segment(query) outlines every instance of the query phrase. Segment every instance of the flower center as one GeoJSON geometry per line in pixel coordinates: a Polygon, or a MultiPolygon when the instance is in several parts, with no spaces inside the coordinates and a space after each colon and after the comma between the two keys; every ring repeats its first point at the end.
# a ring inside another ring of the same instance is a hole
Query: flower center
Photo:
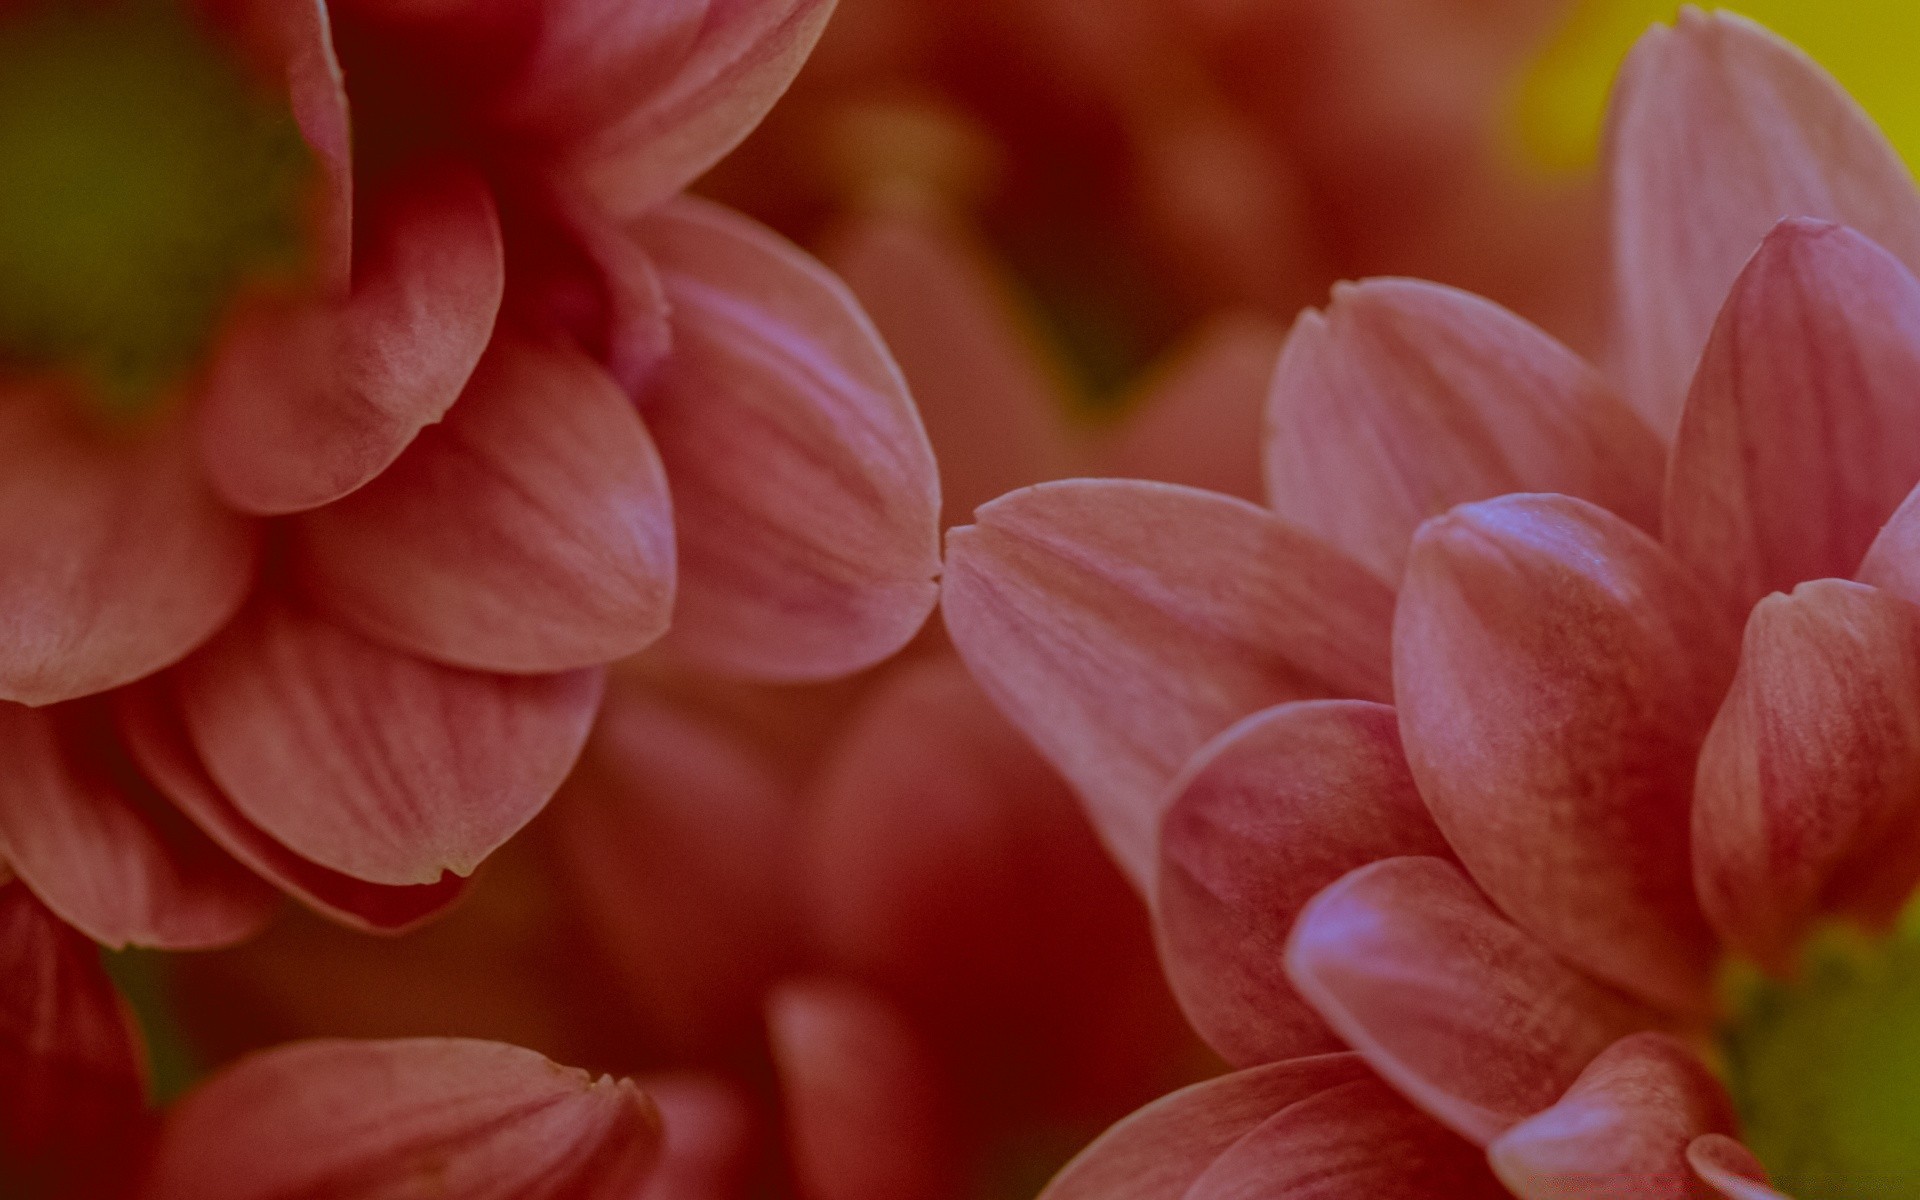
{"type": "Polygon", "coordinates": [[[109,412],[142,412],[193,363],[243,279],[294,272],[303,258],[301,200],[308,169],[307,150],[285,105],[261,97],[238,66],[172,0],[46,0],[0,22],[0,323],[0,369],[76,368],[109,412]]]}
{"type": "Polygon", "coordinates": [[[1895,1196],[1920,1196],[1920,927],[1913,921],[1883,940],[1836,927],[1820,935],[1807,948],[1802,971],[1792,982],[1751,980],[1740,984],[1735,1018],[1723,1032],[1721,1042],[1731,1092],[1740,1111],[1743,1137],[1787,1194],[1826,1200],[1880,1200],[1895,1196]]]}

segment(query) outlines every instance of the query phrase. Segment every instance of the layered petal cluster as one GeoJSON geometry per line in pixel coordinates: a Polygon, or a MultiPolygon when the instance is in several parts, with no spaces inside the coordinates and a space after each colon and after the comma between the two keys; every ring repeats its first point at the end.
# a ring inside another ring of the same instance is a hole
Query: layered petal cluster
{"type": "Polygon", "coordinates": [[[827,0],[676,0],[672,3],[191,0],[188,16],[292,115],[312,163],[310,280],[244,293],[200,371],[138,422],[104,427],[68,381],[0,375],[0,750],[0,858],[58,915],[102,943],[198,948],[239,939],[266,919],[272,886],[362,929],[401,930],[446,906],[470,870],[540,810],[586,739],[607,664],[663,637],[708,667],[785,682],[843,675],[883,658],[911,638],[936,599],[938,489],[931,452],[898,370],[848,291],[815,261],[743,217],[678,194],[756,124],[804,60],[832,6],[827,0]]]}
{"type": "Polygon", "coordinates": [[[1787,974],[1817,921],[1838,917],[1884,931],[1920,881],[1920,710],[1914,699],[1920,637],[1920,291],[1908,242],[1920,197],[1866,117],[1801,54],[1739,18],[1688,11],[1636,48],[1616,91],[1609,164],[1619,288],[1616,384],[1533,327],[1477,298],[1428,284],[1382,279],[1344,289],[1296,325],[1273,378],[1265,443],[1268,508],[1164,484],[1084,480],[1030,488],[995,500],[949,537],[944,607],[954,643],[991,698],[1075,785],[1111,850],[1150,901],[1167,970],[1191,1020],[1238,1072],[1166,1099],[1119,1125],[1057,1178],[1048,1197],[1373,1196],[1775,1196],[1738,1134],[1729,1098],[1695,1047],[1717,1018],[1712,972],[1730,954],[1787,974]]]}

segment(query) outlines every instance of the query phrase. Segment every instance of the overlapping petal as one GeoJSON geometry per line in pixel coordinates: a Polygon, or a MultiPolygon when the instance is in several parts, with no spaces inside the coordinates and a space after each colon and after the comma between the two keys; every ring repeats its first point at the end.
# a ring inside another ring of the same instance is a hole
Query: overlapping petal
{"type": "Polygon", "coordinates": [[[1766,1184],[1766,1172],[1753,1154],[1737,1141],[1723,1134],[1707,1134],[1696,1140],[1688,1149],[1688,1161],[1700,1178],[1726,1200],[1791,1200],[1766,1184]]]}

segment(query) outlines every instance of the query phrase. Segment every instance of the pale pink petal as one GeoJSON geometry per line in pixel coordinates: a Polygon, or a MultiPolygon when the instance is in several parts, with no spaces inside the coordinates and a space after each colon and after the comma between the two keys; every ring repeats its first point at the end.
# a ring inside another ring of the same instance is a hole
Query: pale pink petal
{"type": "Polygon", "coordinates": [[[1394,858],[1354,871],[1320,893],[1298,917],[1287,953],[1287,967],[1296,985],[1335,1030],[1406,1096],[1450,1128],[1482,1145],[1553,1103],[1602,1049],[1647,1022],[1649,1014],[1564,964],[1549,948],[1502,916],[1455,866],[1436,858],[1394,858]]]}
{"type": "Polygon", "coordinates": [[[1458,504],[1515,492],[1556,492],[1585,498],[1650,531],[1657,527],[1663,461],[1659,442],[1594,369],[1548,335],[1497,305],[1465,292],[1413,280],[1379,279],[1337,287],[1326,312],[1306,311],[1293,328],[1272,380],[1263,444],[1268,499],[1275,510],[1344,549],[1391,583],[1400,579],[1413,533],[1421,522],[1458,504]]]}
{"type": "Polygon", "coordinates": [[[822,256],[860,301],[897,361],[911,390],[940,467],[944,526],[964,521],[976,507],[1011,489],[1068,475],[1074,456],[1068,420],[1075,399],[1064,369],[1048,351],[1031,315],[1024,311],[1010,281],[985,248],[953,219],[903,206],[859,219],[834,237],[822,256]]]}
{"type": "Polygon", "coordinates": [[[679,548],[680,588],[671,637],[682,649],[729,673],[785,682],[849,674],[893,653],[919,629],[936,598],[938,483],[934,460],[899,373],[853,299],[823,267],[758,225],[705,202],[683,199],[666,206],[637,226],[637,234],[659,265],[674,314],[674,351],[641,408],[669,471],[679,548]]]}
{"type": "Polygon", "coordinates": [[[599,672],[519,677],[483,674],[445,667],[384,648],[281,602],[264,600],[180,669],[178,693],[187,729],[212,778],[250,822],[310,861],[373,883],[432,884],[447,870],[463,876],[541,810],[569,770],[584,743],[603,684],[599,672]]]}
{"type": "Polygon", "coordinates": [[[1397,610],[1394,643],[1396,697],[1409,763],[1435,818],[1475,878],[1507,913],[1568,960],[1662,1005],[1692,1011],[1704,1005],[1713,941],[1693,895],[1688,819],[1696,754],[1732,674],[1738,647],[1733,629],[1686,570],[1647,535],[1589,503],[1561,496],[1516,496],[1462,507],[1423,526],[1415,543],[1397,610]]]}
{"type": "Polygon", "coordinates": [[[106,706],[96,701],[35,710],[0,702],[0,814],[0,853],[43,902],[97,942],[118,948],[130,944],[179,950],[208,948],[238,942],[259,931],[272,916],[277,900],[272,890],[211,843],[152,789],[121,748],[106,706]]]}
{"type": "Polygon", "coordinates": [[[1079,1154],[1055,1176],[1039,1200],[1179,1200],[1222,1154],[1269,1118],[1301,1102],[1369,1078],[1364,1064],[1353,1054],[1334,1054],[1271,1064],[1220,1076],[1165,1096],[1116,1124],[1079,1154]]]}
{"type": "Polygon", "coordinates": [[[1408,772],[1392,708],[1362,701],[1308,701],[1269,708],[1238,723],[1200,751],[1175,783],[1161,828],[1158,888],[1154,909],[1167,975],[1196,1030],[1230,1063],[1243,1065],[1339,1048],[1338,1042],[1285,976],[1284,951],[1297,914],[1313,895],[1346,873],[1381,858],[1407,855],[1451,857],[1408,772]]]}
{"type": "Polygon", "coordinates": [[[1807,216],[1850,224],[1912,266],[1920,266],[1920,197],[1898,156],[1860,107],[1804,53],[1741,17],[1722,12],[1709,15],[1687,8],[1672,29],[1657,26],[1642,38],[1620,72],[1610,110],[1607,168],[1612,211],[1615,355],[1627,397],[1661,436],[1670,436],[1679,418],[1690,377],[1727,289],[1762,237],[1782,217],[1807,216]]]}
{"type": "Polygon", "coordinates": [[[218,629],[238,609],[252,582],[257,543],[252,524],[226,509],[210,493],[179,430],[170,426],[140,437],[83,429],[68,397],[14,392],[0,397],[0,582],[0,701],[45,704],[106,690],[169,666],[218,629]]]}
{"type": "Polygon", "coordinates": [[[423,427],[441,418],[459,395],[491,336],[505,281],[499,220],[488,184],[468,167],[441,165],[421,168],[367,205],[350,296],[290,306],[263,305],[239,317],[217,352],[197,413],[200,456],[222,497],[245,512],[281,513],[311,508],[349,493],[386,468],[423,427]]]}
{"type": "Polygon", "coordinates": [[[1848,228],[1796,219],[1776,226],[1736,281],[1709,339],[1676,435],[1665,509],[1665,542],[1712,586],[1737,618],[1762,596],[1810,579],[1851,576],[1879,530],[1920,478],[1920,283],[1892,256],[1848,228]]]}
{"type": "Polygon", "coordinates": [[[431,884],[395,886],[367,882],[329,869],[297,855],[253,824],[211,780],[188,738],[169,687],[147,683],[116,694],[116,717],[129,753],[153,784],[227,853],[266,880],[324,916],[367,932],[400,933],[443,911],[464,893],[467,880],[449,873],[431,884]]]}
{"type": "Polygon", "coordinates": [[[504,334],[496,339],[454,410],[437,426],[424,431],[394,465],[364,489],[298,519],[306,582],[323,608],[372,638],[432,659],[479,670],[541,673],[597,665],[637,652],[664,633],[672,609],[674,574],[673,514],[661,461],[632,403],[606,371],[573,347],[504,334]]]}
{"type": "Polygon", "coordinates": [[[788,1143],[800,1194],[806,1200],[935,1200],[958,1193],[956,1153],[938,1073],[928,1052],[901,1014],[878,996],[850,984],[829,980],[789,982],[774,992],[768,1004],[769,1031],[784,1104],[788,1143]]]}
{"type": "Polygon", "coordinates": [[[1081,792],[1103,837],[1138,886],[1150,891],[1158,824],[1167,786],[1196,750],[1239,718],[1279,702],[1334,696],[1385,700],[1391,685],[1386,659],[1393,594],[1358,564],[1258,507],[1218,494],[1150,482],[1074,480],[1024,489],[981,508],[976,525],[951,530],[942,600],[947,629],[966,663],[993,702],[1081,792]]]}
{"type": "Polygon", "coordinates": [[[832,0],[709,0],[699,34],[670,77],[635,105],[582,142],[565,149],[577,181],[608,210],[623,215],[638,215],[679,191],[723,157],[752,130],[787,87],[812,48],[834,6],[832,0]]]}
{"type": "Polygon", "coordinates": [[[1819,916],[1844,912],[1878,928],[1892,924],[1920,879],[1920,609],[1863,584],[1823,579],[1761,601],[1749,620],[1739,671],[1701,752],[1693,813],[1695,876],[1703,908],[1729,943],[1776,971],[1791,970],[1796,946],[1819,916]]]}
{"type": "Polygon", "coordinates": [[[1507,1131],[1489,1147],[1488,1157],[1500,1179],[1520,1200],[1607,1200],[1627,1196],[1648,1200],[1697,1200],[1695,1173],[1687,1162],[1687,1148],[1700,1135],[1732,1132],[1735,1120],[1729,1096],[1690,1046],[1669,1035],[1649,1032],[1624,1038],[1596,1058],[1555,1105],[1507,1131]]]}
{"type": "Polygon", "coordinates": [[[637,4],[627,0],[562,0],[525,6],[531,9],[532,25],[517,76],[499,97],[497,118],[535,136],[566,137],[573,131],[623,117],[632,109],[636,94],[644,95],[648,81],[670,78],[700,35],[711,6],[710,0],[659,0],[637,4]]]}
{"type": "Polygon", "coordinates": [[[113,1195],[107,1181],[124,1167],[145,1102],[144,1052],[138,1032],[102,966],[96,946],[53,916],[20,884],[0,884],[0,1034],[0,1189],[19,1188],[26,1195],[113,1195]]]}
{"type": "Polygon", "coordinates": [[[1855,575],[1859,580],[1915,604],[1920,604],[1920,486],[1917,486],[1907,497],[1875,538],[1855,575]]]}
{"type": "Polygon", "coordinates": [[[750,1182],[757,1133],[753,1100],[740,1088],[708,1075],[647,1076],[636,1081],[656,1104],[661,1114],[664,1142],[660,1161],[640,1194],[642,1200],[731,1200],[745,1194],[750,1182]]]}
{"type": "Polygon", "coordinates": [[[564,1196],[572,1200],[624,1200],[635,1195],[660,1153],[659,1113],[633,1083],[561,1067],[532,1051],[495,1043],[454,1039],[315,1041],[287,1044],[228,1067],[173,1106],[166,1117],[141,1197],[145,1200],[264,1200],[295,1196],[324,1196],[332,1200],[393,1200],[436,1193],[471,1200],[525,1200],[564,1196]]]}
{"type": "Polygon", "coordinates": [[[1766,1171],[1749,1150],[1734,1139],[1723,1134],[1709,1134],[1695,1140],[1688,1149],[1687,1159],[1701,1180],[1727,1200],[1792,1200],[1766,1184],[1766,1171]]]}
{"type": "Polygon", "coordinates": [[[1188,1190],[1181,1200],[1259,1200],[1278,1196],[1290,1200],[1507,1200],[1477,1148],[1406,1103],[1383,1082],[1367,1077],[1301,1100],[1280,1112],[1233,1144],[1188,1190]]]}

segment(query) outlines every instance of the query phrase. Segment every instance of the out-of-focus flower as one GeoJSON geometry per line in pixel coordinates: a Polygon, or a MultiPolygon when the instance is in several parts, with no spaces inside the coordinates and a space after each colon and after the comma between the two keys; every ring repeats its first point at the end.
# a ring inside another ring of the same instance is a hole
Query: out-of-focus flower
{"type": "Polygon", "coordinates": [[[1057,1178],[1048,1197],[1275,1195],[1606,1197],[1772,1197],[1761,1162],[1798,1195],[1866,1195],[1920,1180],[1910,1136],[1913,936],[1889,932],[1920,879],[1920,557],[1920,194],[1866,117],[1803,55],[1740,19],[1689,12],[1636,47],[1614,99],[1610,156],[1620,391],[1539,330],[1476,297],[1427,284],[1374,280],[1298,323],[1275,375],[1265,449],[1270,510],[1198,491],[1110,480],[1052,484],[1005,496],[951,535],[943,605],[956,645],[990,697],[1079,788],[1114,853],[1151,899],[1169,975],[1197,1029],[1240,1071],[1164,1100],[1123,1123],[1057,1178]],[[1737,959],[1764,970],[1734,996],[1714,995],[1715,967],[1737,959]],[[1836,919],[1866,932],[1823,936],[1836,919]]]}
{"type": "Polygon", "coordinates": [[[226,943],[258,927],[272,898],[248,873],[361,927],[400,929],[445,906],[468,872],[540,809],[579,752],[606,664],[672,632],[680,653],[723,670],[787,681],[860,670],[911,638],[935,598],[937,489],[932,456],[897,371],[852,299],[820,265],[746,219],[676,193],[750,130],[799,66],[832,6],[820,0],[688,0],[684,3],[125,0],[96,5],[34,0],[0,12],[0,153],[10,164],[0,188],[0,477],[0,737],[10,769],[0,787],[0,856],[59,915],[103,943],[184,947],[226,943]],[[151,292],[179,286],[188,327],[152,329],[151,292]],[[172,206],[160,222],[127,177],[172,206]],[[69,248],[124,249],[70,264],[69,248]]]}

